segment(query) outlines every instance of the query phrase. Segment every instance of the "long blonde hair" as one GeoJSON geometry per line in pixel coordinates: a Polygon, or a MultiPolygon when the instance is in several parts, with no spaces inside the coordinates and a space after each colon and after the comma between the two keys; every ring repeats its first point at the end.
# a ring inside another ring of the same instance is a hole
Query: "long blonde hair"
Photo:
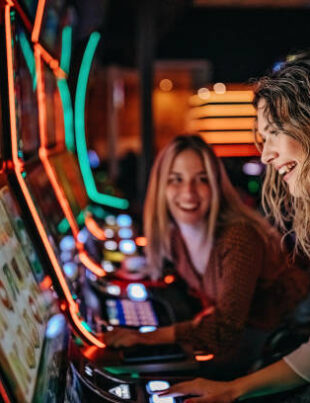
{"type": "Polygon", "coordinates": [[[267,244],[269,235],[274,232],[265,220],[257,213],[244,204],[228,178],[222,162],[216,157],[211,147],[200,137],[196,135],[185,135],[176,137],[158,155],[151,171],[144,208],[144,232],[147,239],[146,253],[151,271],[151,275],[156,278],[160,276],[164,258],[172,261],[171,231],[176,225],[168,209],[166,198],[166,188],[171,167],[176,156],[185,150],[190,149],[197,153],[201,158],[208,177],[211,190],[211,199],[210,208],[205,219],[207,234],[206,246],[208,249],[206,267],[208,262],[214,242],[215,233],[218,226],[224,226],[234,222],[247,222],[253,224],[267,244]]]}
{"type": "Polygon", "coordinates": [[[256,107],[262,98],[265,102],[265,116],[285,134],[292,137],[301,144],[305,157],[297,179],[297,184],[301,194],[297,197],[290,194],[287,184],[281,178],[278,172],[271,166],[267,166],[265,179],[262,191],[262,199],[263,207],[267,214],[274,218],[275,224],[279,226],[284,234],[294,230],[296,237],[295,252],[299,249],[303,250],[310,258],[310,182],[309,178],[310,172],[310,66],[306,60],[298,60],[298,61],[285,64],[280,70],[262,78],[258,82],[255,92],[254,103],[256,107]],[[286,223],[290,222],[291,230],[286,223]]]}

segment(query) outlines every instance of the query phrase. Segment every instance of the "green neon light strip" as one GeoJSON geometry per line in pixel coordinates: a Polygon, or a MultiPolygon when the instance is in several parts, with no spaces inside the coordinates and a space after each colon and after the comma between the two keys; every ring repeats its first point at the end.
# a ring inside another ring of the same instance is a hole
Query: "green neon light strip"
{"type": "Polygon", "coordinates": [[[90,199],[99,204],[110,206],[115,208],[124,209],[128,208],[129,204],[127,200],[112,196],[103,194],[98,192],[88,158],[85,134],[85,104],[87,85],[93,58],[100,39],[100,34],[97,32],[93,32],[90,36],[88,43],[85,50],[80,69],[77,84],[75,102],[75,121],[76,143],[77,151],[80,167],[87,193],[90,199]]]}
{"type": "Polygon", "coordinates": [[[20,41],[21,49],[23,54],[29,71],[32,78],[33,90],[34,92],[36,89],[37,81],[36,74],[35,61],[33,52],[29,42],[28,41],[24,33],[21,31],[19,39],[20,41]]]}
{"type": "Polygon", "coordinates": [[[72,47],[72,27],[70,26],[66,26],[63,28],[62,35],[62,45],[61,54],[60,65],[61,69],[67,73],[68,74],[70,70],[71,49],[72,47]]]}
{"type": "Polygon", "coordinates": [[[70,152],[75,152],[74,129],[74,125],[73,112],[70,92],[68,86],[66,79],[58,79],[57,84],[59,91],[63,108],[64,116],[65,141],[67,150],[72,151],[70,152]]]}
{"type": "MultiPolygon", "coordinates": [[[[65,141],[66,147],[68,151],[75,152],[74,126],[73,111],[70,92],[68,86],[67,81],[64,77],[64,79],[58,79],[57,82],[58,87],[62,103],[64,115],[65,137],[65,141]]],[[[70,70],[70,66],[72,43],[72,28],[69,26],[65,26],[62,32],[62,44],[61,53],[60,68],[68,74],[70,70]]]]}

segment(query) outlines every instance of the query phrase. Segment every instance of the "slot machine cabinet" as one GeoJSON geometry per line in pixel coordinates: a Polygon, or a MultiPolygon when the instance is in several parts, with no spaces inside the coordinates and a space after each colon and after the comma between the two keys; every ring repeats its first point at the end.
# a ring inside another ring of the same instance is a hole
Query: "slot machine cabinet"
{"type": "Polygon", "coordinates": [[[43,266],[33,246],[5,173],[2,171],[0,175],[0,256],[1,265],[0,272],[0,369],[2,388],[0,388],[0,394],[5,402],[15,401],[20,402],[38,402],[63,401],[66,387],[66,376],[68,365],[68,359],[67,354],[69,335],[67,323],[57,306],[55,293],[50,287],[50,279],[43,270],[43,266]]]}
{"type": "MultiPolygon", "coordinates": [[[[20,18],[13,8],[10,2],[1,10],[4,14],[6,40],[5,59],[8,65],[2,66],[1,74],[5,77],[1,89],[2,99],[7,100],[1,105],[6,117],[3,127],[7,138],[11,137],[11,148],[6,144],[6,157],[5,162],[8,186],[12,195],[17,197],[18,203],[21,207],[27,228],[32,235],[35,248],[41,258],[46,264],[46,269],[52,281],[52,290],[57,294],[60,307],[66,314],[69,323],[73,332],[71,339],[70,355],[72,374],[77,373],[76,377],[72,376],[71,380],[73,384],[79,377],[85,382],[87,364],[102,369],[107,363],[118,368],[124,367],[120,352],[108,352],[90,317],[89,317],[86,302],[83,311],[83,301],[78,301],[74,293],[75,289],[65,276],[62,269],[57,237],[54,232],[57,224],[62,217],[62,211],[46,177],[44,169],[38,160],[38,149],[40,145],[37,139],[27,141],[27,151],[24,147],[24,154],[18,154],[18,144],[21,140],[20,134],[26,132],[30,135],[40,130],[35,122],[37,117],[40,124],[41,117],[37,106],[31,108],[31,120],[29,114],[25,116],[17,97],[26,97],[26,110],[33,104],[33,84],[39,85],[39,80],[36,80],[36,76],[30,78],[20,77],[17,71],[20,66],[14,65],[19,61],[18,57],[13,58],[11,45],[14,41],[14,30],[11,25],[11,19],[20,18]],[[18,82],[14,87],[14,80],[18,82]],[[78,347],[78,343],[83,345],[78,347]]],[[[148,368],[143,364],[138,368],[141,373],[145,370],[159,372],[164,366],[152,366],[148,368]]],[[[186,363],[186,368],[197,368],[197,363],[191,358],[186,363]]],[[[21,339],[24,335],[23,328],[17,327],[16,333],[21,339]]],[[[134,387],[144,391],[143,380],[134,387]]],[[[170,362],[168,366],[172,371],[177,366],[170,362]]],[[[67,354],[60,353],[64,360],[68,359],[67,354]]],[[[104,392],[104,381],[98,389],[104,392]]],[[[11,287],[12,292],[18,293],[15,288],[11,287]]],[[[72,389],[78,394],[78,387],[72,389]]],[[[129,366],[123,370],[129,372],[129,366]]],[[[24,70],[29,72],[28,65],[24,70]]],[[[100,376],[105,377],[104,371],[100,376]]],[[[18,268],[16,274],[18,279],[18,268]]],[[[134,366],[130,366],[131,371],[134,366]]]]}
{"type": "MultiPolygon", "coordinates": [[[[15,56],[15,63],[21,65],[16,68],[23,71],[23,76],[28,75],[27,83],[20,79],[21,74],[15,73],[17,84],[16,105],[19,105],[21,119],[18,126],[22,127],[17,152],[23,163],[22,169],[25,176],[24,181],[40,211],[40,216],[52,241],[55,250],[65,244],[70,250],[70,242],[73,250],[72,239],[65,243],[68,239],[61,239],[58,229],[61,223],[67,218],[71,223],[71,227],[74,238],[80,242],[81,236],[75,217],[81,213],[87,202],[78,168],[73,156],[65,148],[64,124],[59,93],[57,89],[57,77],[60,73],[50,68],[51,63],[47,64],[46,57],[42,51],[35,59],[38,72],[35,78],[31,76],[22,46],[20,52],[16,44],[15,51],[21,54],[15,56]],[[24,116],[32,103],[32,117],[39,123],[33,127],[31,119],[25,120],[24,116]],[[35,92],[38,92],[38,102],[34,104],[35,92]],[[19,92],[24,95],[19,99],[19,92]]],[[[111,261],[117,255],[119,260],[122,253],[107,248],[104,252],[106,258],[103,262],[103,268],[98,269],[100,259],[92,273],[86,270],[86,275],[76,268],[75,257],[71,256],[71,261],[61,261],[71,284],[72,293],[78,294],[79,285],[75,279],[84,277],[85,281],[82,287],[85,293],[89,294],[88,301],[92,299],[91,291],[87,285],[88,281],[98,293],[98,300],[102,299],[103,294],[111,306],[105,305],[104,309],[111,318],[112,324],[116,325],[112,312],[123,303],[115,300],[118,291],[120,297],[128,296],[128,289],[133,290],[130,284],[133,279],[115,279],[104,275],[112,265],[111,261]]],[[[163,282],[155,285],[147,281],[148,288],[153,287],[152,297],[157,300],[158,311],[163,311],[161,324],[165,325],[179,319],[188,319],[192,313],[187,311],[190,304],[184,304],[184,286],[179,293],[180,304],[174,304],[178,292],[172,283],[167,293],[167,283],[163,282]],[[165,299],[168,295],[172,297],[173,305],[179,307],[178,316],[173,314],[171,307],[165,310],[165,299]]],[[[129,217],[122,214],[115,218],[112,214],[106,218],[109,225],[106,232],[130,230],[129,217]]],[[[141,315],[136,311],[142,304],[126,301],[126,306],[121,306],[119,310],[119,316],[123,316],[124,310],[134,309],[136,319],[141,315]]],[[[119,239],[119,243],[127,250],[135,247],[133,240],[127,239],[119,239]]],[[[27,35],[19,28],[18,35],[20,44],[27,40],[27,35]]],[[[151,318],[149,322],[127,323],[130,325],[158,325],[151,318]]],[[[66,250],[67,254],[57,251],[60,258],[73,252],[66,250]]],[[[106,243],[110,245],[117,243],[111,239],[107,239],[106,243]]],[[[100,308],[95,307],[95,315],[100,316],[100,308]]],[[[136,285],[136,289],[142,289],[143,281],[136,285]]],[[[87,310],[87,300],[84,304],[87,310]]]]}

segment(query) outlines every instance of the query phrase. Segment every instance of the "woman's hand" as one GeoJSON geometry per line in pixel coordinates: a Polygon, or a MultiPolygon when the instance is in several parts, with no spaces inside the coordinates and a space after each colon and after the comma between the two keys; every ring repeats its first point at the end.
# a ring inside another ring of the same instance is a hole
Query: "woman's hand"
{"type": "Polygon", "coordinates": [[[128,329],[124,328],[117,328],[112,331],[105,333],[104,340],[107,345],[108,346],[117,348],[122,347],[128,347],[133,346],[139,344],[146,344],[150,345],[168,343],[172,343],[175,341],[174,330],[174,326],[167,326],[159,329],[153,332],[145,333],[141,333],[137,330],[128,329]]]}
{"type": "Polygon", "coordinates": [[[175,397],[180,396],[187,395],[198,396],[196,397],[188,397],[183,403],[230,403],[234,401],[237,397],[234,391],[233,384],[232,382],[220,382],[212,381],[202,378],[195,378],[197,379],[176,384],[172,386],[169,389],[157,394],[161,396],[171,396],[175,397]]]}
{"type": "Polygon", "coordinates": [[[104,340],[108,347],[113,347],[117,348],[122,347],[129,347],[138,344],[146,344],[144,338],[144,334],[140,333],[136,330],[129,329],[123,328],[117,328],[113,330],[104,334],[104,340]]]}

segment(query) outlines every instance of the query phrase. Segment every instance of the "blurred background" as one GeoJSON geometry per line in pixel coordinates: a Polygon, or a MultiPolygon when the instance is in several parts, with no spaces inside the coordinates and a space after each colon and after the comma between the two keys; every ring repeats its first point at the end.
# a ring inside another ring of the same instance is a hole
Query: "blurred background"
{"type": "Polygon", "coordinates": [[[130,199],[132,208],[140,214],[149,172],[155,155],[171,138],[180,133],[199,133],[214,144],[217,154],[222,157],[232,180],[248,204],[259,206],[262,167],[256,150],[252,143],[252,130],[255,112],[251,106],[251,93],[253,81],[276,66],[288,54],[310,47],[310,1],[300,0],[129,0],[80,0],[73,1],[64,19],[73,26],[73,50],[69,78],[69,85],[74,100],[77,79],[85,48],[94,31],[100,34],[88,81],[85,111],[87,146],[98,185],[105,192],[113,194],[118,192],[130,199]],[[219,109],[211,109],[210,102],[214,106],[221,104],[219,109]]]}

